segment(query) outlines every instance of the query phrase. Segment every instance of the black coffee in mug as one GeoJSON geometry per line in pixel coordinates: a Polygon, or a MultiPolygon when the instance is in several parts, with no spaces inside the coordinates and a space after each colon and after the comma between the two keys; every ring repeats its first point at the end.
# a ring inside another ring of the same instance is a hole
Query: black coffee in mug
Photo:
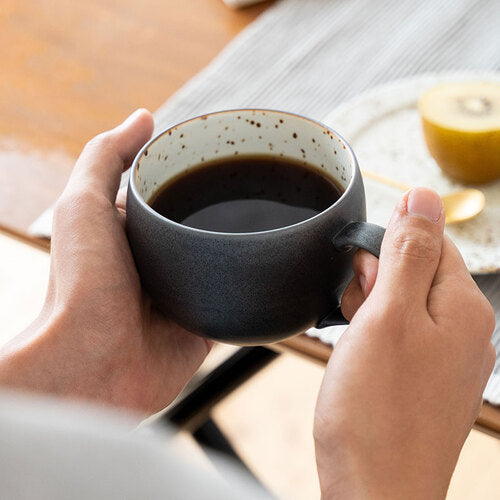
{"type": "Polygon", "coordinates": [[[211,231],[231,233],[245,233],[263,231],[289,226],[313,217],[335,203],[342,194],[342,190],[332,177],[324,173],[318,168],[304,162],[273,156],[256,155],[251,156],[222,158],[193,167],[169,180],[159,188],[149,203],[154,210],[169,219],[189,227],[211,231]]]}

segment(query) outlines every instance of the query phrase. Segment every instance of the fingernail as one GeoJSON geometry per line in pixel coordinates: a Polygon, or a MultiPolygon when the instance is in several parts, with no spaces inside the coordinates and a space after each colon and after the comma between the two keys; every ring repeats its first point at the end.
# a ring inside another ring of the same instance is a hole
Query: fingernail
{"type": "Polygon", "coordinates": [[[362,274],[360,274],[358,278],[360,283],[361,289],[365,298],[367,297],[366,288],[366,277],[362,274]]]}
{"type": "Polygon", "coordinates": [[[436,192],[426,188],[413,188],[410,192],[407,198],[407,213],[410,215],[416,215],[425,217],[431,221],[436,222],[440,219],[442,212],[442,200],[436,192]]]}

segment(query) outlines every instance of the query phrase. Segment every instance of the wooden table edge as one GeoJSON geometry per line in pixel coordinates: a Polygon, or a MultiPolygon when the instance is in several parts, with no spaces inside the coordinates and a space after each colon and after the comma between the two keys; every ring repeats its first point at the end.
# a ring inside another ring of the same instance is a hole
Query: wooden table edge
{"type": "Polygon", "coordinates": [[[0,225],[0,234],[6,236],[33,247],[44,251],[48,253],[50,252],[50,244],[51,244],[49,239],[32,236],[28,234],[13,228],[4,225],[0,225]]]}

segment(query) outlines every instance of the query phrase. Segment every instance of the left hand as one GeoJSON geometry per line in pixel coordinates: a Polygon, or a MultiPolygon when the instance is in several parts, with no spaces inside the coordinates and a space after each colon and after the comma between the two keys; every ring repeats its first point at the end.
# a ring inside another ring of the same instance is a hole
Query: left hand
{"type": "Polygon", "coordinates": [[[159,313],[142,290],[125,232],[125,191],[117,194],[121,173],[127,168],[142,145],[150,138],[153,128],[152,115],[144,110],[139,110],[117,127],[96,137],[88,143],[77,162],[67,186],[56,206],[54,216],[49,287],[42,312],[33,324],[0,351],[0,384],[8,387],[107,404],[149,414],[164,408],[176,396],[202,363],[210,348],[209,342],[188,332],[159,313]]]}

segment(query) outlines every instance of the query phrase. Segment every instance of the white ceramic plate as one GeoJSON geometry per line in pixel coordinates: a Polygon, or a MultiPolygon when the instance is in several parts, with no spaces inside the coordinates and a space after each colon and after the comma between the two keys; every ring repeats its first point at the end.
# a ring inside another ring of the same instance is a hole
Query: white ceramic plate
{"type": "MultiPolygon", "coordinates": [[[[360,167],[413,186],[425,186],[433,188],[442,195],[461,189],[465,186],[446,177],[429,154],[424,141],[417,106],[418,97],[428,88],[441,83],[451,81],[491,80],[500,81],[500,73],[472,73],[424,74],[377,87],[341,105],[328,115],[323,122],[335,130],[351,144],[359,161],[360,167]]],[[[500,180],[487,185],[473,186],[482,190],[486,198],[486,209],[477,217],[467,222],[446,226],[446,231],[458,247],[471,273],[476,274],[496,273],[500,271],[500,180]]],[[[368,220],[385,226],[401,193],[396,189],[365,178],[368,220]]]]}

